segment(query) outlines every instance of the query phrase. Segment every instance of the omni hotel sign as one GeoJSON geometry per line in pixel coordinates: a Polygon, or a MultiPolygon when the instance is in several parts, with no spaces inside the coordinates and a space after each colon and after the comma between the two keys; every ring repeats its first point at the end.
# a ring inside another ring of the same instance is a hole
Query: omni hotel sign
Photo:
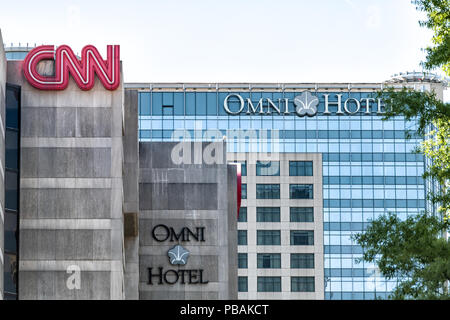
{"type": "Polygon", "coordinates": [[[354,115],[361,113],[368,115],[372,114],[372,110],[376,108],[377,114],[384,114],[384,105],[381,99],[367,97],[360,99],[353,98],[351,97],[345,100],[342,99],[343,94],[321,94],[321,97],[314,95],[309,91],[305,91],[292,100],[287,98],[279,99],[275,103],[272,99],[266,98],[262,98],[257,102],[252,101],[249,97],[245,99],[238,94],[229,94],[224,100],[223,107],[226,112],[231,115],[239,115],[243,113],[249,115],[254,114],[269,115],[274,112],[281,115],[290,115],[289,105],[292,101],[295,107],[295,114],[300,117],[308,116],[313,117],[317,115],[318,111],[318,106],[320,102],[319,98],[323,98],[324,106],[323,115],[331,115],[330,106],[337,107],[335,115],[354,115]]]}
{"type": "Polygon", "coordinates": [[[184,284],[206,284],[210,281],[205,280],[204,269],[183,269],[179,267],[186,265],[191,253],[178,242],[189,242],[193,241],[198,242],[205,242],[205,227],[196,227],[194,231],[187,227],[184,227],[179,230],[176,230],[172,227],[167,226],[163,224],[160,224],[153,227],[151,234],[154,240],[161,243],[166,242],[172,243],[177,242],[175,246],[171,247],[167,252],[169,262],[173,267],[177,266],[177,269],[164,269],[164,267],[153,268],[153,267],[148,268],[148,285],[162,285],[167,284],[172,285],[177,283],[184,284]]]}

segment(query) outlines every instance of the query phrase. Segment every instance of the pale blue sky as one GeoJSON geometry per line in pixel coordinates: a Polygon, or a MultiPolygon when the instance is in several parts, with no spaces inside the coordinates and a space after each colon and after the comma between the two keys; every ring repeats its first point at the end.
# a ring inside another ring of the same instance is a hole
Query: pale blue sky
{"type": "Polygon", "coordinates": [[[419,62],[423,57],[420,48],[426,46],[432,34],[418,25],[419,14],[409,0],[278,0],[274,1],[258,0],[234,0],[214,1],[210,0],[118,1],[53,1],[47,0],[33,1],[6,1],[1,5],[0,25],[5,43],[67,44],[79,52],[84,44],[95,44],[101,52],[105,51],[106,44],[120,44],[126,82],[226,82],[373,82],[382,81],[401,71],[421,70],[419,62]]]}

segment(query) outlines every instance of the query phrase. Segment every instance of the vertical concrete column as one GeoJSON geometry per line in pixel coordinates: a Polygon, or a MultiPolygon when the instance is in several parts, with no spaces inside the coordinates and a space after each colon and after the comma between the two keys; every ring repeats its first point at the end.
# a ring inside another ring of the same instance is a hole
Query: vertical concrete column
{"type": "Polygon", "coordinates": [[[125,229],[125,298],[131,300],[139,300],[139,239],[138,232],[139,196],[138,179],[139,175],[138,132],[138,90],[126,90],[125,93],[125,130],[123,142],[124,155],[123,172],[124,207],[125,229]]]}
{"type": "Polygon", "coordinates": [[[6,65],[7,67],[6,59],[1,32],[0,29],[0,300],[3,300],[4,294],[3,296],[4,288],[3,284],[4,282],[3,276],[4,272],[3,266],[4,264],[4,183],[5,161],[5,103],[6,81],[6,65]]]}
{"type": "MultiPolygon", "coordinates": [[[[44,91],[33,88],[24,79],[20,62],[8,62],[8,80],[12,79],[22,86],[20,205],[19,299],[124,299],[124,272],[123,183],[122,179],[123,153],[123,85],[114,91],[107,91],[97,79],[93,90],[81,91],[71,78],[67,89],[60,91],[44,91]]],[[[51,71],[48,65],[43,68],[43,73],[51,71]]]]}

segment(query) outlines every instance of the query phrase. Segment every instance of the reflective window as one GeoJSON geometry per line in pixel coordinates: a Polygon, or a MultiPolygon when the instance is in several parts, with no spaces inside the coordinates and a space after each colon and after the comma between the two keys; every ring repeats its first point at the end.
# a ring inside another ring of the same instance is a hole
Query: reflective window
{"type": "Polygon", "coordinates": [[[257,214],[257,222],[280,222],[280,208],[278,207],[258,207],[256,208],[257,214]]]}
{"type": "Polygon", "coordinates": [[[247,199],[247,184],[241,184],[241,199],[247,199]]]}
{"type": "Polygon", "coordinates": [[[313,185],[301,184],[291,184],[290,187],[290,199],[313,199],[313,185]]]}
{"type": "Polygon", "coordinates": [[[294,292],[314,292],[315,290],[315,281],[314,277],[291,277],[291,291],[294,292]]]}
{"type": "Polygon", "coordinates": [[[280,245],[281,243],[281,234],[280,230],[257,230],[257,244],[260,245],[280,245]]]}
{"type": "Polygon", "coordinates": [[[279,253],[258,253],[257,256],[257,268],[268,269],[274,269],[281,268],[281,254],[279,253]]]}
{"type": "Polygon", "coordinates": [[[11,169],[18,170],[19,168],[18,158],[19,152],[18,148],[19,144],[19,132],[15,130],[6,129],[5,134],[5,163],[6,167],[11,169]]]}
{"type": "Polygon", "coordinates": [[[238,245],[247,245],[247,230],[238,230],[238,245]]]}
{"type": "Polygon", "coordinates": [[[4,287],[5,296],[6,298],[6,294],[10,294],[11,299],[15,299],[14,295],[18,294],[17,293],[17,258],[15,254],[11,254],[5,253],[4,258],[4,287]]]}
{"type": "Polygon", "coordinates": [[[260,292],[281,292],[281,277],[258,277],[257,280],[257,291],[260,292]]]}
{"type": "Polygon", "coordinates": [[[248,268],[248,257],[247,253],[238,253],[238,268],[240,268],[244,269],[248,268]]]}
{"type": "Polygon", "coordinates": [[[292,176],[313,176],[313,162],[311,161],[289,161],[289,175],[292,176]]]}
{"type": "Polygon", "coordinates": [[[256,166],[256,175],[259,176],[280,176],[280,163],[279,161],[273,162],[275,161],[257,161],[256,166]]]}
{"type": "Polygon", "coordinates": [[[314,267],[314,254],[306,254],[295,253],[297,254],[292,254],[290,255],[291,267],[293,269],[313,269],[314,267]]]}
{"type": "Polygon", "coordinates": [[[245,207],[241,207],[239,211],[239,215],[238,222],[247,222],[247,208],[245,207]]]}
{"type": "Polygon", "coordinates": [[[290,210],[290,222],[302,222],[300,223],[309,222],[314,222],[314,208],[310,207],[291,207],[290,210]]]}
{"type": "Polygon", "coordinates": [[[314,245],[314,231],[290,231],[290,241],[291,245],[314,245]]]}
{"type": "Polygon", "coordinates": [[[6,92],[6,127],[10,128],[19,129],[19,123],[20,101],[20,88],[8,85],[6,92]]]}
{"type": "Polygon", "coordinates": [[[15,210],[15,212],[18,208],[18,173],[13,171],[7,171],[9,170],[5,171],[5,208],[8,209],[15,210]]]}
{"type": "Polygon", "coordinates": [[[256,198],[259,199],[280,199],[280,185],[278,184],[257,184],[256,187],[256,198]]]}
{"type": "Polygon", "coordinates": [[[5,231],[4,237],[5,235],[4,242],[4,248],[5,252],[13,253],[17,253],[17,225],[18,221],[17,215],[15,212],[11,212],[7,210],[6,212],[5,210],[4,220],[5,218],[4,225],[4,233],[5,231]]]}
{"type": "Polygon", "coordinates": [[[247,277],[239,276],[238,279],[238,292],[248,292],[248,279],[247,277]]]}
{"type": "Polygon", "coordinates": [[[247,176],[247,162],[245,161],[239,161],[237,162],[241,164],[241,176],[247,176]]]}

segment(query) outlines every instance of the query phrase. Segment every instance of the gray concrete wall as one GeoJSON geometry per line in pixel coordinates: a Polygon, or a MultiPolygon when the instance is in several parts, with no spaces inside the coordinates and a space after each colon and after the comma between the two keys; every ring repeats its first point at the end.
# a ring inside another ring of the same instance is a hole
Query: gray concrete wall
{"type": "MultiPolygon", "coordinates": [[[[139,298],[144,300],[153,299],[237,299],[237,282],[236,225],[237,206],[236,191],[236,168],[225,164],[225,144],[219,143],[216,152],[222,155],[221,160],[222,164],[174,164],[170,154],[177,143],[140,143],[139,147],[140,167],[139,184],[139,298]],[[165,270],[194,270],[203,269],[204,280],[210,281],[205,284],[148,284],[150,266],[154,270],[161,267],[165,270]],[[163,224],[179,232],[184,226],[193,230],[197,227],[204,227],[205,241],[169,241],[157,242],[152,236],[153,227],[163,224]],[[186,264],[180,266],[170,265],[168,251],[176,245],[180,244],[191,253],[186,264]]],[[[193,143],[184,147],[199,156],[208,148],[208,144],[197,144],[197,148],[193,143]]]]}
{"type": "Polygon", "coordinates": [[[139,177],[139,163],[138,126],[138,91],[126,90],[124,104],[126,112],[125,115],[125,130],[123,143],[124,153],[123,175],[124,193],[124,207],[125,219],[129,219],[130,229],[129,234],[125,234],[125,298],[131,300],[139,300],[139,257],[138,252],[139,248],[138,225],[139,199],[139,187],[138,183],[139,177]]]}
{"type": "Polygon", "coordinates": [[[33,88],[24,80],[20,62],[9,61],[8,66],[8,80],[22,86],[20,210],[19,299],[124,299],[124,282],[123,189],[122,173],[123,153],[122,137],[123,131],[123,96],[122,85],[115,91],[107,91],[98,80],[91,91],[81,91],[72,79],[67,89],[60,91],[43,91],[33,88]],[[77,281],[78,275],[80,280],[78,289],[77,281]]]}
{"type": "Polygon", "coordinates": [[[3,278],[4,252],[4,180],[5,158],[5,103],[6,81],[6,76],[7,72],[6,67],[7,66],[5,53],[3,43],[2,35],[0,29],[0,300],[3,300],[3,278]]]}

